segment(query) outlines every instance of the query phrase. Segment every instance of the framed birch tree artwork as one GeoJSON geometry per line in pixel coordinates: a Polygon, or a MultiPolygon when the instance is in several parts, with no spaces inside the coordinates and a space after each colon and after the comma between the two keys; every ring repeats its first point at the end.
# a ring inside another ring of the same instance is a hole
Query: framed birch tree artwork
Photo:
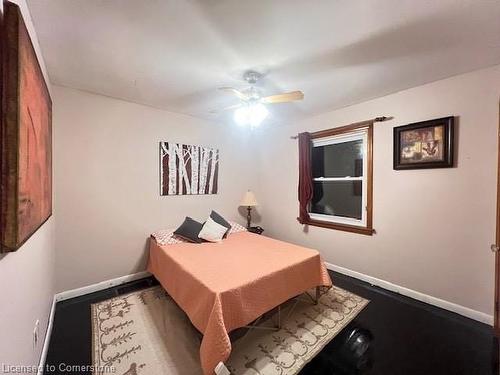
{"type": "Polygon", "coordinates": [[[219,149],[169,142],[160,142],[160,191],[161,195],[194,195],[217,194],[218,186],[219,154],[219,149]]]}

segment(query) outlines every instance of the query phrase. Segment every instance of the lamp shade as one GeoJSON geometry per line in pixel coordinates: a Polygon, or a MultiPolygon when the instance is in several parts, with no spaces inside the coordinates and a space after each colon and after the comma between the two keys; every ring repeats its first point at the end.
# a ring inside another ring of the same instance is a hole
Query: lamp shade
{"type": "Polygon", "coordinates": [[[252,191],[248,190],[244,195],[242,201],[241,200],[240,206],[245,206],[250,207],[257,206],[258,204],[255,197],[254,193],[252,191]]]}

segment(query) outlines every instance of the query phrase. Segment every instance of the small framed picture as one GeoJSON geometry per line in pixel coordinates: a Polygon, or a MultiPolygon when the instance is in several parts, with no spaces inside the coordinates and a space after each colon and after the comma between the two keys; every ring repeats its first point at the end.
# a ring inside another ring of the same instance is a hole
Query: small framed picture
{"type": "Polygon", "coordinates": [[[396,170],[411,169],[434,168],[446,168],[453,167],[454,145],[454,116],[420,122],[394,128],[394,149],[393,168],[396,170]]]}

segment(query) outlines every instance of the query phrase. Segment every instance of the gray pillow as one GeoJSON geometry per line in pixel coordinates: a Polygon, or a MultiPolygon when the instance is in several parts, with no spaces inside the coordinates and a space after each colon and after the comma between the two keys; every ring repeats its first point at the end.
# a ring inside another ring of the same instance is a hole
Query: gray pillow
{"type": "Polygon", "coordinates": [[[186,217],[184,221],[179,228],[174,231],[174,235],[178,236],[190,242],[195,243],[200,243],[203,241],[198,236],[203,226],[203,224],[196,221],[189,217],[186,217]]]}

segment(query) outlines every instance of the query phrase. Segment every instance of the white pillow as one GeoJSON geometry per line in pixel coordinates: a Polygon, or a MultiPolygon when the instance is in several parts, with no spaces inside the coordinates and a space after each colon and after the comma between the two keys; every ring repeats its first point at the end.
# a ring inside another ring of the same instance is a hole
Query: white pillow
{"type": "Polygon", "coordinates": [[[223,237],[227,230],[227,228],[219,224],[209,217],[208,217],[201,230],[198,236],[200,238],[210,242],[222,242],[223,237]]]}

